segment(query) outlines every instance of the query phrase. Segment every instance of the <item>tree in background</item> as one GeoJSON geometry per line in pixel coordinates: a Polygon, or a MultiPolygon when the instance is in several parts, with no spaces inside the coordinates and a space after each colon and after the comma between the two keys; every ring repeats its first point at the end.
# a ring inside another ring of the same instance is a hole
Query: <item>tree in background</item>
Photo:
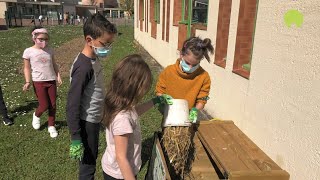
{"type": "Polygon", "coordinates": [[[132,13],[133,15],[134,7],[134,0],[119,0],[119,4],[120,8],[121,8],[128,13],[128,16],[131,17],[132,13]]]}

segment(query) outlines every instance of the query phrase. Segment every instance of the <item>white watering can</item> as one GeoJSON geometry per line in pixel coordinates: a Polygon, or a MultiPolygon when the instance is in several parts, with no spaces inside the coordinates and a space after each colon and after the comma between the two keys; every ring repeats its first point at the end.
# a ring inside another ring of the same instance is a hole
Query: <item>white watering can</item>
{"type": "Polygon", "coordinates": [[[174,126],[190,126],[191,124],[189,120],[189,116],[188,101],[184,99],[172,99],[173,104],[171,105],[165,105],[164,110],[164,116],[163,127],[174,126]]]}

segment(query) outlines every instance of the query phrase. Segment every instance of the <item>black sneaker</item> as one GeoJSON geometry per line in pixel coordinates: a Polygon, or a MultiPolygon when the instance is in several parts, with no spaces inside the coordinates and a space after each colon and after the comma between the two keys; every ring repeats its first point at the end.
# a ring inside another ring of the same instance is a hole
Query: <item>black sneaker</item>
{"type": "Polygon", "coordinates": [[[6,117],[7,118],[3,118],[3,121],[4,125],[9,126],[13,124],[13,122],[10,118],[6,117]]]}

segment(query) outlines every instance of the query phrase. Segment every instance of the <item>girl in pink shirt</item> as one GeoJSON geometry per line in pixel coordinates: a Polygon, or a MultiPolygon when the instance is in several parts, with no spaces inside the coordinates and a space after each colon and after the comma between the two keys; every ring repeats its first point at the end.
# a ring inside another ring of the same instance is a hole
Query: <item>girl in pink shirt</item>
{"type": "Polygon", "coordinates": [[[145,62],[140,55],[133,54],[126,57],[116,65],[113,74],[112,79],[109,85],[105,100],[105,114],[102,122],[106,127],[106,136],[107,146],[104,154],[102,158],[102,165],[104,177],[105,180],[123,179],[130,180],[135,179],[140,169],[141,163],[141,129],[138,117],[156,104],[164,103],[171,104],[171,98],[165,95],[154,98],[142,104],[138,105],[137,104],[150,89],[152,82],[152,75],[149,67],[145,62]]]}
{"type": "Polygon", "coordinates": [[[57,137],[58,134],[55,128],[56,100],[56,95],[57,91],[56,80],[59,86],[62,82],[59,72],[58,67],[54,59],[53,50],[48,47],[48,42],[49,38],[48,31],[44,28],[39,27],[35,27],[31,33],[34,44],[33,46],[26,49],[23,54],[24,64],[24,68],[25,84],[23,87],[23,91],[29,90],[32,82],[33,84],[34,90],[38,100],[39,105],[33,115],[32,125],[34,129],[40,129],[40,118],[43,113],[48,110],[49,111],[48,126],[48,131],[51,137],[53,138],[57,137]]]}

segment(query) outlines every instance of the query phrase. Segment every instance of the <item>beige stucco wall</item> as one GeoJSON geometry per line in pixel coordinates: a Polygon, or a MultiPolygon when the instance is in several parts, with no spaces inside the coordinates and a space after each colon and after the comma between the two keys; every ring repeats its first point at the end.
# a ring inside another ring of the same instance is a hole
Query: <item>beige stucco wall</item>
{"type": "MultiPolygon", "coordinates": [[[[212,80],[211,98],[206,106],[206,110],[215,117],[223,119],[231,119],[262,149],[279,165],[290,173],[292,180],[317,180],[320,176],[320,50],[320,25],[319,21],[320,13],[320,4],[318,0],[299,1],[285,0],[280,1],[276,0],[259,1],[259,4],[253,53],[250,80],[240,77],[232,72],[240,0],[233,0],[230,27],[226,69],[220,68],[212,63],[202,62],[202,66],[209,72],[212,80]],[[297,9],[304,14],[304,22],[301,28],[294,27],[290,28],[286,27],[283,20],[283,16],[288,9],[297,9]]],[[[172,19],[171,17],[170,43],[153,39],[149,34],[142,32],[135,25],[135,37],[163,67],[173,63],[178,56],[177,49],[178,28],[172,26],[172,19]]],[[[210,1],[208,31],[197,31],[196,34],[202,37],[210,37],[215,44],[219,1],[210,1]]],[[[158,25],[158,37],[161,37],[161,26],[158,25]]]]}
{"type": "Polygon", "coordinates": [[[6,2],[0,2],[0,18],[5,18],[5,12],[7,9],[7,7],[6,2]]]}
{"type": "MultiPolygon", "coordinates": [[[[166,66],[170,64],[176,60],[179,55],[178,50],[177,52],[178,32],[178,28],[174,26],[172,26],[172,21],[173,17],[172,16],[173,11],[172,7],[170,13],[171,14],[170,21],[170,33],[169,38],[170,36],[169,42],[163,41],[162,38],[162,24],[158,24],[157,27],[157,39],[152,38],[151,35],[151,23],[149,23],[148,29],[149,29],[148,33],[140,31],[140,28],[137,28],[137,23],[136,19],[139,13],[138,12],[138,6],[137,8],[138,2],[137,4],[135,0],[135,22],[134,20],[135,33],[134,35],[136,40],[156,59],[162,66],[166,66]]],[[[160,19],[162,23],[162,17],[163,11],[161,10],[160,13],[160,19]]],[[[161,0],[160,6],[160,10],[161,8],[162,9],[163,4],[161,0]]],[[[173,7],[173,1],[171,1],[171,5],[169,6],[173,7]]],[[[147,19],[151,19],[149,18],[150,16],[150,12],[149,14],[148,12],[149,16],[147,19]]]]}

